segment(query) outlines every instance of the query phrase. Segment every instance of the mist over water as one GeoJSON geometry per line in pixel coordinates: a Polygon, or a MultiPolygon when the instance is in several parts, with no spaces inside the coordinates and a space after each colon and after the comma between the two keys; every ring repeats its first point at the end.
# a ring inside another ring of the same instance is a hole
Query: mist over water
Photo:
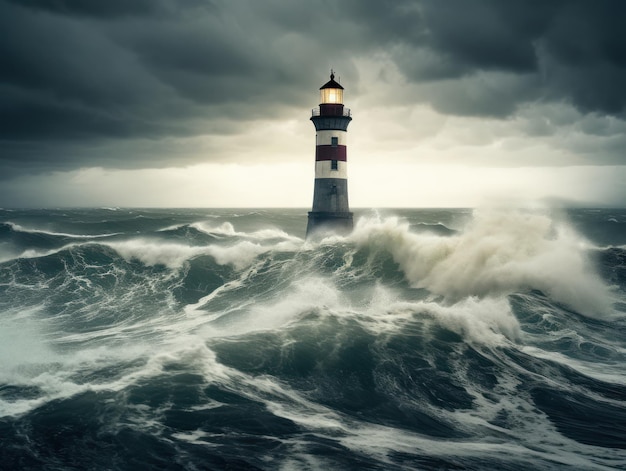
{"type": "Polygon", "coordinates": [[[0,211],[0,462],[9,469],[258,469],[270,470],[367,469],[624,469],[626,460],[626,210],[411,210],[357,211],[354,233],[305,241],[306,210],[133,210],[111,209],[0,211]]]}

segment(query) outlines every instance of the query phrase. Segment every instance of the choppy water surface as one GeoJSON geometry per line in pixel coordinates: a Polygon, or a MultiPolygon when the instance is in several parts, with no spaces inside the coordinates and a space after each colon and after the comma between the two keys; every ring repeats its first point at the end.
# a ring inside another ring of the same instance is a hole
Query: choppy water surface
{"type": "Polygon", "coordinates": [[[0,211],[0,466],[4,469],[202,469],[321,470],[498,469],[626,469],[626,210],[396,210],[356,212],[356,229],[352,235],[305,242],[306,210],[124,210],[113,209],[0,211]]]}

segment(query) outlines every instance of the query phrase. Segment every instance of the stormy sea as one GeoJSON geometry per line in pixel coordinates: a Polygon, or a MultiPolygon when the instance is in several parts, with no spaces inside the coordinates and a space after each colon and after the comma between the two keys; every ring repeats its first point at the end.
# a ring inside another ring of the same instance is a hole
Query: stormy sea
{"type": "Polygon", "coordinates": [[[102,209],[0,210],[0,470],[489,470],[626,469],[626,209],[417,209],[356,211],[353,234],[305,240],[306,209],[102,209]]]}

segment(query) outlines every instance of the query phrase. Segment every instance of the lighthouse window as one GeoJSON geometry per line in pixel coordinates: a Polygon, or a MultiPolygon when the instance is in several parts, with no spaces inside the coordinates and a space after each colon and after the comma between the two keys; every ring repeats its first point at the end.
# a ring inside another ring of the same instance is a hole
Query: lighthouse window
{"type": "Polygon", "coordinates": [[[331,170],[338,170],[338,161],[336,160],[331,160],[331,170]]]}
{"type": "Polygon", "coordinates": [[[339,89],[329,88],[325,88],[320,90],[321,94],[321,103],[326,104],[341,104],[343,99],[343,90],[339,89]]]}
{"type": "Polygon", "coordinates": [[[331,137],[331,143],[332,147],[337,147],[338,145],[338,137],[331,137]]]}

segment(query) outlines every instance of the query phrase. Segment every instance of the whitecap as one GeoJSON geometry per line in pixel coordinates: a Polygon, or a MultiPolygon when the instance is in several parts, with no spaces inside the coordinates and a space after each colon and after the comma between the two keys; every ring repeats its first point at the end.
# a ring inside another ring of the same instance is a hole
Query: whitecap
{"type": "Polygon", "coordinates": [[[358,245],[390,252],[412,286],[428,289],[432,293],[444,296],[448,301],[456,301],[473,296],[483,297],[504,295],[515,292],[533,289],[541,290],[557,301],[571,306],[584,315],[605,315],[612,312],[613,295],[595,271],[587,256],[589,244],[564,223],[552,221],[546,214],[517,211],[492,211],[475,211],[474,218],[462,232],[457,235],[444,237],[430,234],[418,234],[410,232],[408,224],[393,216],[385,219],[360,219],[349,239],[358,245]]]}
{"type": "Polygon", "coordinates": [[[78,234],[59,232],[49,231],[41,229],[37,229],[27,228],[21,225],[8,221],[5,224],[9,225],[13,231],[18,232],[28,233],[35,234],[41,234],[53,236],[75,238],[80,239],[85,238],[83,239],[99,238],[108,237],[123,234],[119,232],[114,233],[94,234],[78,234]]]}

